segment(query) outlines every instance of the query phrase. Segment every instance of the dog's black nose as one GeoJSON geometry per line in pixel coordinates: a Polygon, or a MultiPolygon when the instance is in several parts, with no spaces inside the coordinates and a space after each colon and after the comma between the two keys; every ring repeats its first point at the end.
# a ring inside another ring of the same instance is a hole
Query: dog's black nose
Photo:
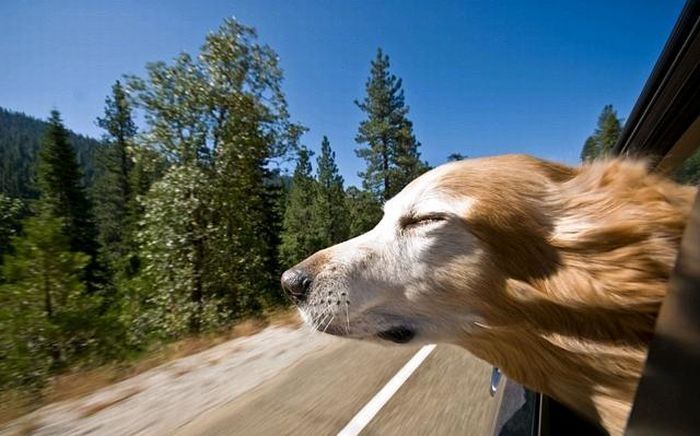
{"type": "Polygon", "coordinates": [[[303,269],[293,268],[286,271],[282,274],[281,281],[282,286],[286,293],[297,303],[302,302],[306,299],[307,295],[312,283],[312,279],[310,277],[303,269]]]}

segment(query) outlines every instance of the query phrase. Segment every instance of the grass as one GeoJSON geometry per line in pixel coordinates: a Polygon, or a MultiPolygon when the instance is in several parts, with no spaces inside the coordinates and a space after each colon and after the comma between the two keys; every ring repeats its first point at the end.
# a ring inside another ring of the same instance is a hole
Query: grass
{"type": "MultiPolygon", "coordinates": [[[[134,376],[171,361],[197,353],[236,338],[254,335],[269,326],[279,326],[298,327],[302,323],[295,310],[280,310],[268,313],[261,317],[244,320],[230,327],[185,338],[166,344],[157,344],[147,351],[128,360],[111,363],[92,368],[71,368],[53,377],[42,391],[30,393],[16,390],[0,392],[0,425],[8,423],[47,404],[82,397],[110,385],[134,376]]],[[[96,404],[88,410],[80,412],[82,416],[90,416],[114,404],[138,393],[139,392],[126,392],[126,397],[117,396],[114,401],[96,404]]],[[[182,368],[180,376],[185,375],[188,371],[182,368]]]]}

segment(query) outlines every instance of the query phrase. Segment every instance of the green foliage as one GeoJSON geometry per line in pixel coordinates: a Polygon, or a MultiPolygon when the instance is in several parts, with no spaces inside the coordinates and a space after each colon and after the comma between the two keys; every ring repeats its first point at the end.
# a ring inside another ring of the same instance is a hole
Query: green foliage
{"type": "Polygon", "coordinates": [[[97,118],[97,124],[105,130],[104,140],[105,146],[101,148],[98,161],[102,174],[97,180],[93,189],[93,196],[99,199],[95,208],[99,231],[100,257],[102,261],[109,269],[111,281],[108,303],[117,311],[126,309],[123,305],[127,301],[118,301],[127,297],[126,290],[134,283],[132,280],[139,270],[141,264],[136,236],[138,225],[144,214],[144,209],[140,198],[146,194],[154,183],[162,177],[166,169],[165,159],[159,152],[137,142],[137,129],[133,121],[132,104],[124,88],[118,80],[113,86],[111,95],[105,99],[104,117],[97,118]]]}
{"type": "Polygon", "coordinates": [[[127,206],[134,214],[138,216],[142,214],[141,203],[138,201],[139,197],[145,195],[154,183],[162,178],[168,169],[169,165],[166,159],[158,150],[140,144],[129,152],[133,160],[133,166],[130,173],[130,184],[132,191],[131,200],[133,204],[127,206]]]}
{"type": "Polygon", "coordinates": [[[361,102],[355,101],[356,105],[366,114],[367,119],[360,123],[356,143],[368,145],[356,150],[357,155],[366,161],[367,169],[359,175],[363,178],[363,187],[374,195],[379,201],[384,201],[394,196],[408,183],[428,169],[427,164],[421,161],[418,149],[420,145],[413,134],[412,123],[407,117],[410,108],[405,103],[401,80],[389,72],[389,58],[379,48],[376,57],[371,63],[370,76],[366,84],[366,96],[361,102]]]}
{"type": "Polygon", "coordinates": [[[581,154],[581,159],[583,162],[596,160],[600,153],[600,149],[594,136],[589,136],[586,140],[582,149],[581,154]]]}
{"type": "Polygon", "coordinates": [[[449,162],[459,161],[461,160],[468,159],[468,156],[462,154],[458,152],[455,152],[448,155],[447,160],[449,162]]]}
{"type": "Polygon", "coordinates": [[[106,139],[108,143],[112,142],[118,145],[115,149],[110,161],[106,163],[114,172],[117,169],[128,170],[128,150],[137,132],[137,129],[132,119],[132,109],[126,92],[118,79],[112,87],[112,95],[107,97],[105,101],[104,117],[98,117],[97,122],[98,126],[105,130],[107,135],[106,139]]]}
{"type": "Polygon", "coordinates": [[[673,176],[675,180],[681,183],[693,185],[700,185],[700,151],[697,151],[680,166],[675,172],[673,176]]]}
{"type": "Polygon", "coordinates": [[[317,160],[317,176],[316,191],[313,201],[313,220],[311,226],[316,233],[315,241],[321,249],[341,242],[349,237],[349,220],[347,206],[345,200],[343,181],[335,161],[335,154],[332,150],[328,138],[324,136],[321,145],[321,152],[317,160]]]}
{"type": "Polygon", "coordinates": [[[197,58],[183,53],[170,64],[160,62],[147,65],[147,79],[132,77],[127,80],[139,107],[143,109],[148,128],[141,137],[143,148],[161,151],[171,166],[144,198],[145,213],[140,234],[143,274],[131,281],[137,297],[127,297],[130,303],[145,304],[148,319],[136,322],[148,324],[147,328],[171,337],[190,331],[195,332],[246,314],[259,312],[265,304],[277,301],[279,268],[276,258],[278,236],[273,232],[280,227],[283,190],[268,166],[272,160],[283,156],[294,146],[303,129],[289,121],[285,99],[281,89],[282,73],[275,54],[269,47],[257,44],[254,30],[231,19],[225,21],[217,31],[209,34],[197,58]]]}
{"type": "Polygon", "coordinates": [[[199,57],[206,80],[200,83],[194,92],[204,87],[207,91],[205,119],[210,127],[207,143],[212,152],[212,182],[215,187],[213,220],[219,225],[214,251],[221,254],[213,258],[211,291],[225,301],[225,307],[229,317],[260,312],[264,302],[271,300],[271,289],[279,293],[279,268],[276,263],[276,247],[270,246],[277,239],[270,231],[280,225],[280,192],[268,167],[272,160],[284,157],[291,148],[295,147],[303,128],[290,122],[285,98],[281,88],[283,77],[276,53],[267,46],[258,44],[254,29],[244,26],[232,19],[227,19],[218,30],[208,35],[199,57]]]}
{"type": "Polygon", "coordinates": [[[206,222],[206,217],[211,215],[211,186],[204,182],[205,176],[203,171],[196,167],[178,166],[172,168],[163,179],[155,184],[144,199],[145,214],[138,237],[141,248],[140,256],[145,264],[140,280],[145,285],[134,298],[141,304],[141,308],[130,323],[131,328],[155,333],[163,337],[177,337],[190,330],[197,331],[203,327],[205,307],[212,304],[210,298],[204,295],[206,261],[212,261],[206,257],[206,244],[217,231],[206,222]]]}
{"type": "Polygon", "coordinates": [[[381,219],[383,213],[381,204],[370,192],[360,190],[355,187],[349,187],[346,192],[346,202],[350,218],[350,237],[355,237],[372,229],[381,219]]]}
{"type": "MultiPolygon", "coordinates": [[[[96,246],[95,233],[90,207],[82,182],[82,176],[68,132],[63,126],[58,112],[53,110],[40,150],[37,174],[40,199],[33,204],[37,215],[24,221],[23,234],[12,237],[12,253],[5,256],[3,271],[4,284],[0,288],[0,325],[3,349],[0,359],[0,386],[39,386],[49,373],[79,360],[101,360],[118,352],[119,348],[115,342],[119,330],[113,322],[114,318],[101,306],[101,299],[95,292],[99,270],[95,261],[96,246]]],[[[17,218],[19,205],[3,200],[3,209],[12,220],[17,218]]]]}
{"type": "Polygon", "coordinates": [[[264,185],[263,208],[267,214],[262,232],[263,241],[265,245],[265,260],[263,270],[267,274],[268,282],[264,283],[258,299],[263,306],[272,307],[289,304],[279,285],[279,278],[285,269],[279,260],[279,247],[282,241],[281,237],[283,229],[283,224],[287,198],[287,187],[285,177],[281,176],[278,169],[269,173],[264,185]]]}
{"type": "Polygon", "coordinates": [[[171,65],[161,62],[147,64],[148,76],[146,80],[135,77],[128,78],[129,87],[135,92],[138,103],[145,111],[145,119],[150,129],[143,139],[164,151],[170,160],[182,164],[210,165],[214,157],[232,148],[247,153],[236,158],[264,160],[284,155],[297,138],[299,126],[289,124],[286,101],[281,90],[282,72],[278,64],[276,53],[266,46],[257,44],[255,30],[242,25],[233,19],[227,19],[217,31],[209,34],[198,57],[183,53],[176,57],[171,65]]]}
{"type": "Polygon", "coordinates": [[[69,141],[68,131],[64,127],[58,111],[52,110],[39,155],[40,159],[37,173],[39,189],[41,193],[40,208],[46,210],[50,215],[61,219],[64,227],[63,231],[68,236],[72,250],[83,252],[91,256],[95,255],[97,250],[96,237],[96,231],[91,213],[91,206],[82,183],[82,175],[72,147],[69,141]]]}
{"type": "MultiPolygon", "coordinates": [[[[20,227],[20,219],[23,213],[24,207],[21,200],[8,197],[0,193],[0,266],[2,265],[3,255],[9,252],[11,238],[18,234],[20,227]]],[[[0,283],[2,283],[3,277],[0,270],[0,283]]]]}
{"type": "MultiPolygon", "coordinates": [[[[38,198],[38,192],[35,182],[38,153],[46,130],[49,126],[47,122],[19,113],[0,108],[0,192],[10,197],[17,198],[38,198]]],[[[96,175],[94,151],[100,146],[99,142],[91,138],[68,131],[69,141],[73,146],[78,160],[83,170],[86,184],[91,184],[96,175]]]]}
{"type": "Polygon", "coordinates": [[[343,179],[335,162],[335,154],[332,150],[328,138],[324,136],[321,145],[321,152],[317,160],[316,178],[313,177],[310,160],[311,152],[302,146],[299,150],[296,167],[292,179],[286,207],[280,249],[280,261],[286,267],[290,267],[316,251],[346,240],[350,234],[351,219],[343,187],[343,179]]]}
{"type": "Polygon", "coordinates": [[[99,303],[97,296],[86,294],[85,287],[80,279],[81,270],[89,263],[89,256],[82,253],[70,251],[69,240],[63,232],[64,223],[45,212],[38,216],[27,219],[24,224],[24,236],[13,238],[14,254],[6,256],[3,272],[7,282],[0,287],[0,330],[2,334],[0,353],[0,386],[33,384],[40,383],[50,369],[62,366],[66,363],[96,351],[99,344],[96,331],[98,326],[93,317],[99,303]]]}
{"type": "Polygon", "coordinates": [[[314,220],[313,204],[315,200],[316,182],[313,178],[310,160],[311,152],[303,146],[299,148],[297,162],[292,179],[285,212],[281,239],[280,258],[282,265],[289,267],[304,259],[322,247],[312,227],[314,220]]]}
{"type": "Polygon", "coordinates": [[[106,145],[100,149],[98,162],[102,170],[93,190],[94,197],[99,199],[95,206],[95,213],[99,227],[99,241],[102,257],[112,273],[118,276],[131,276],[134,272],[131,267],[135,263],[129,254],[133,245],[132,235],[135,222],[138,218],[134,210],[135,204],[132,173],[134,166],[133,158],[136,127],[132,119],[131,107],[121,83],[117,81],[112,88],[112,95],[106,99],[104,117],[97,120],[97,124],[106,131],[104,138],[106,145]]]}
{"type": "Polygon", "coordinates": [[[587,138],[581,152],[581,161],[591,161],[598,158],[606,156],[612,149],[616,143],[621,133],[622,127],[622,122],[617,116],[617,112],[613,109],[612,105],[606,105],[599,116],[598,123],[593,135],[587,138]]]}

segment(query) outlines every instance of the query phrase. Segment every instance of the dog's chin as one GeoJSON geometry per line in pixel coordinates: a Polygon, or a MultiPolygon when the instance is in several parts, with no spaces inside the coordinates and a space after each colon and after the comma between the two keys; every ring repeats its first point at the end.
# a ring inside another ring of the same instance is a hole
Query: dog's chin
{"type": "Polygon", "coordinates": [[[360,331],[354,331],[352,328],[348,329],[344,326],[331,324],[322,328],[315,328],[317,332],[348,339],[376,342],[389,342],[397,344],[406,344],[412,341],[416,336],[416,329],[407,326],[399,325],[374,332],[360,331]]]}
{"type": "Polygon", "coordinates": [[[344,338],[364,341],[384,343],[405,344],[410,343],[416,336],[416,331],[408,327],[400,326],[389,328],[375,333],[359,332],[349,332],[342,328],[332,326],[321,333],[323,333],[344,338]]]}
{"type": "Polygon", "coordinates": [[[382,343],[405,344],[421,340],[416,338],[418,334],[415,323],[394,315],[388,316],[383,313],[378,315],[365,313],[354,319],[346,319],[347,322],[338,321],[337,317],[326,324],[320,322],[308,311],[300,308],[299,310],[303,319],[307,325],[317,332],[339,337],[350,339],[382,343]]]}

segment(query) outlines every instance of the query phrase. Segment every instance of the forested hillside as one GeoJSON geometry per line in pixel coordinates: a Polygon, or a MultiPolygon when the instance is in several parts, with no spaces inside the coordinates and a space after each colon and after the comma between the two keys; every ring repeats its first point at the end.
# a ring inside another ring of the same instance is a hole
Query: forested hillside
{"type": "MultiPolygon", "coordinates": [[[[38,194],[36,187],[32,182],[36,170],[36,160],[41,141],[47,127],[47,122],[0,107],[0,192],[11,197],[35,198],[38,194]]],[[[93,182],[95,173],[95,150],[99,145],[99,141],[82,135],[69,132],[70,141],[75,150],[78,161],[88,182],[93,182]]]]}

